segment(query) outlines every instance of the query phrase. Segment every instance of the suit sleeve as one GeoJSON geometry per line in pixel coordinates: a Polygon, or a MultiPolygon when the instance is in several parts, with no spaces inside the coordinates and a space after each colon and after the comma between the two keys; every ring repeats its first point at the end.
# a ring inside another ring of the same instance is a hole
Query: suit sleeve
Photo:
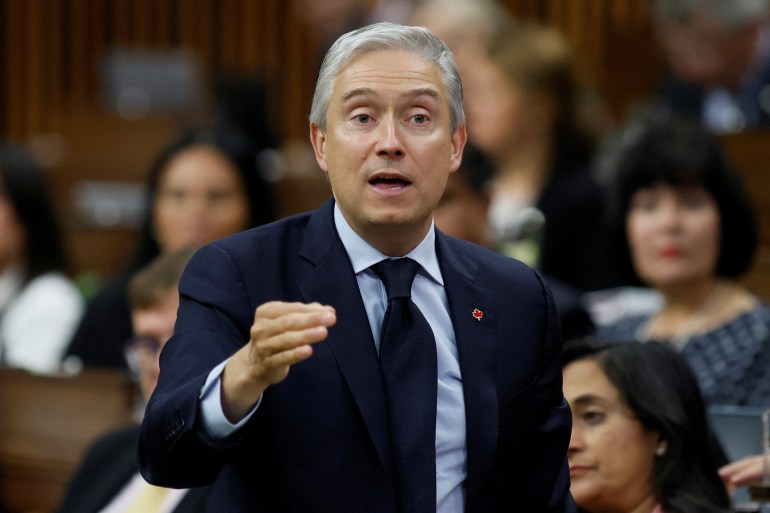
{"type": "Polygon", "coordinates": [[[543,296],[539,304],[544,305],[542,315],[534,317],[543,319],[542,337],[540,341],[539,368],[534,380],[520,396],[521,415],[518,421],[512,423],[511,431],[505,435],[505,425],[500,436],[507,436],[508,440],[501,440],[502,445],[517,448],[508,454],[514,461],[505,462],[508,467],[508,485],[517,490],[515,504],[523,511],[537,511],[552,513],[573,512],[577,511],[569,491],[569,470],[566,457],[571,431],[572,420],[571,412],[562,392],[561,354],[563,343],[561,330],[551,293],[538,275],[543,296]]]}
{"type": "Polygon", "coordinates": [[[219,440],[208,437],[201,423],[199,396],[210,371],[244,345],[248,338],[253,316],[252,305],[238,268],[226,252],[215,246],[206,246],[191,259],[180,281],[180,304],[174,334],[162,351],[159,382],[148,404],[142,426],[138,455],[140,470],[146,480],[155,485],[178,488],[203,486],[214,481],[222,467],[239,445],[247,426],[226,439],[219,440]]]}

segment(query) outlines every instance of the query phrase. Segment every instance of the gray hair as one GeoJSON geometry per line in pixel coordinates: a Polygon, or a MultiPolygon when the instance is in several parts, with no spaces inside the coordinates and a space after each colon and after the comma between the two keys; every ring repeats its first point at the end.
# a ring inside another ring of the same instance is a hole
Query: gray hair
{"type": "Polygon", "coordinates": [[[719,22],[726,28],[735,28],[746,24],[759,22],[767,17],[769,4],[768,0],[655,0],[653,4],[654,12],[664,20],[680,24],[688,24],[697,13],[707,14],[719,22]]]}
{"type": "Polygon", "coordinates": [[[344,34],[330,47],[321,65],[314,95],[309,120],[325,132],[327,124],[327,113],[336,77],[351,58],[359,54],[372,51],[400,50],[412,52],[438,65],[440,69],[448,94],[452,134],[465,120],[463,101],[462,83],[453,56],[447,45],[426,28],[407,26],[384,22],[367,26],[344,34]]]}

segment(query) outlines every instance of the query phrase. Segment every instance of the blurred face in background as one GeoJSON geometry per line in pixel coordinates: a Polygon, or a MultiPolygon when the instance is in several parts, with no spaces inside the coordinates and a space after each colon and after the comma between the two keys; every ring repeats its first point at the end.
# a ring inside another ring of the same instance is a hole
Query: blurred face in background
{"type": "Polygon", "coordinates": [[[153,207],[154,231],[159,245],[164,251],[193,246],[198,246],[243,230],[247,228],[250,210],[240,173],[232,162],[216,150],[208,146],[196,146],[182,151],[169,161],[159,180],[157,194],[153,207]]]}
{"type": "Polygon", "coordinates": [[[474,62],[465,62],[464,92],[468,125],[469,140],[495,159],[505,155],[528,141],[550,136],[550,123],[546,117],[545,102],[542,96],[528,93],[513,85],[496,65],[488,58],[479,56],[474,62]]]}
{"type": "Polygon", "coordinates": [[[490,242],[489,238],[487,214],[489,200],[483,192],[475,190],[463,175],[459,173],[454,173],[449,176],[444,193],[434,214],[434,220],[437,227],[446,234],[466,240],[482,246],[489,246],[490,242]]]}
{"type": "Polygon", "coordinates": [[[12,263],[22,261],[24,257],[26,242],[26,231],[17,214],[14,206],[11,200],[7,197],[1,182],[0,185],[0,271],[8,265],[12,263]]]}
{"type": "Polygon", "coordinates": [[[575,360],[564,368],[564,393],[572,411],[573,419],[572,434],[568,451],[571,485],[570,490],[578,506],[587,512],[624,511],[651,511],[655,502],[653,479],[653,468],[659,441],[659,433],[647,430],[623,401],[617,388],[611,383],[598,363],[593,360],[575,360]]]}
{"type": "Polygon", "coordinates": [[[723,86],[734,89],[740,86],[743,76],[754,54],[758,35],[758,28],[756,24],[747,24],[732,28],[725,26],[713,17],[705,13],[697,13],[686,22],[678,23],[661,20],[658,36],[666,52],[673,73],[684,80],[700,84],[708,88],[723,86]]]}
{"type": "Polygon", "coordinates": [[[127,356],[131,369],[138,375],[140,387],[145,400],[149,399],[157,383],[160,370],[158,359],[161,350],[173,333],[179,301],[177,287],[172,287],[159,298],[156,304],[148,308],[136,309],[132,310],[132,320],[135,336],[127,349],[127,356]]]}
{"type": "Polygon", "coordinates": [[[702,187],[675,188],[664,183],[659,183],[652,186],[639,189],[632,196],[626,220],[626,230],[633,264],[639,278],[651,286],[661,289],[693,285],[715,278],[720,248],[720,217],[717,205],[712,196],[702,187]]]}

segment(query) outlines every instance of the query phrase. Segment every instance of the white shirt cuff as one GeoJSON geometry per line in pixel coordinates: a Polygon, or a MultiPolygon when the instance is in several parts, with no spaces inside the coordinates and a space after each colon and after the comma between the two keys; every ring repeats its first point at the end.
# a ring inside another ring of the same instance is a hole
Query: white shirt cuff
{"type": "Polygon", "coordinates": [[[258,408],[262,398],[261,396],[255,405],[242,420],[234,424],[227,420],[223,411],[221,400],[221,374],[228,360],[224,360],[209,373],[206,381],[203,386],[199,398],[202,424],[206,432],[210,437],[218,439],[223,439],[234,433],[244,425],[251,417],[258,408]]]}

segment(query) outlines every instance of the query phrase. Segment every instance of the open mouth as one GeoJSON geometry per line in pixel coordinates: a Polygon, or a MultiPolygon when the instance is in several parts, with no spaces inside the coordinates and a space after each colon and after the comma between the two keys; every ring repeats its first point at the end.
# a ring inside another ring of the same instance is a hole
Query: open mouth
{"type": "Polygon", "coordinates": [[[377,176],[371,179],[369,183],[376,188],[380,189],[395,190],[400,190],[411,185],[411,182],[399,176],[391,176],[384,175],[380,176],[377,176]]]}

